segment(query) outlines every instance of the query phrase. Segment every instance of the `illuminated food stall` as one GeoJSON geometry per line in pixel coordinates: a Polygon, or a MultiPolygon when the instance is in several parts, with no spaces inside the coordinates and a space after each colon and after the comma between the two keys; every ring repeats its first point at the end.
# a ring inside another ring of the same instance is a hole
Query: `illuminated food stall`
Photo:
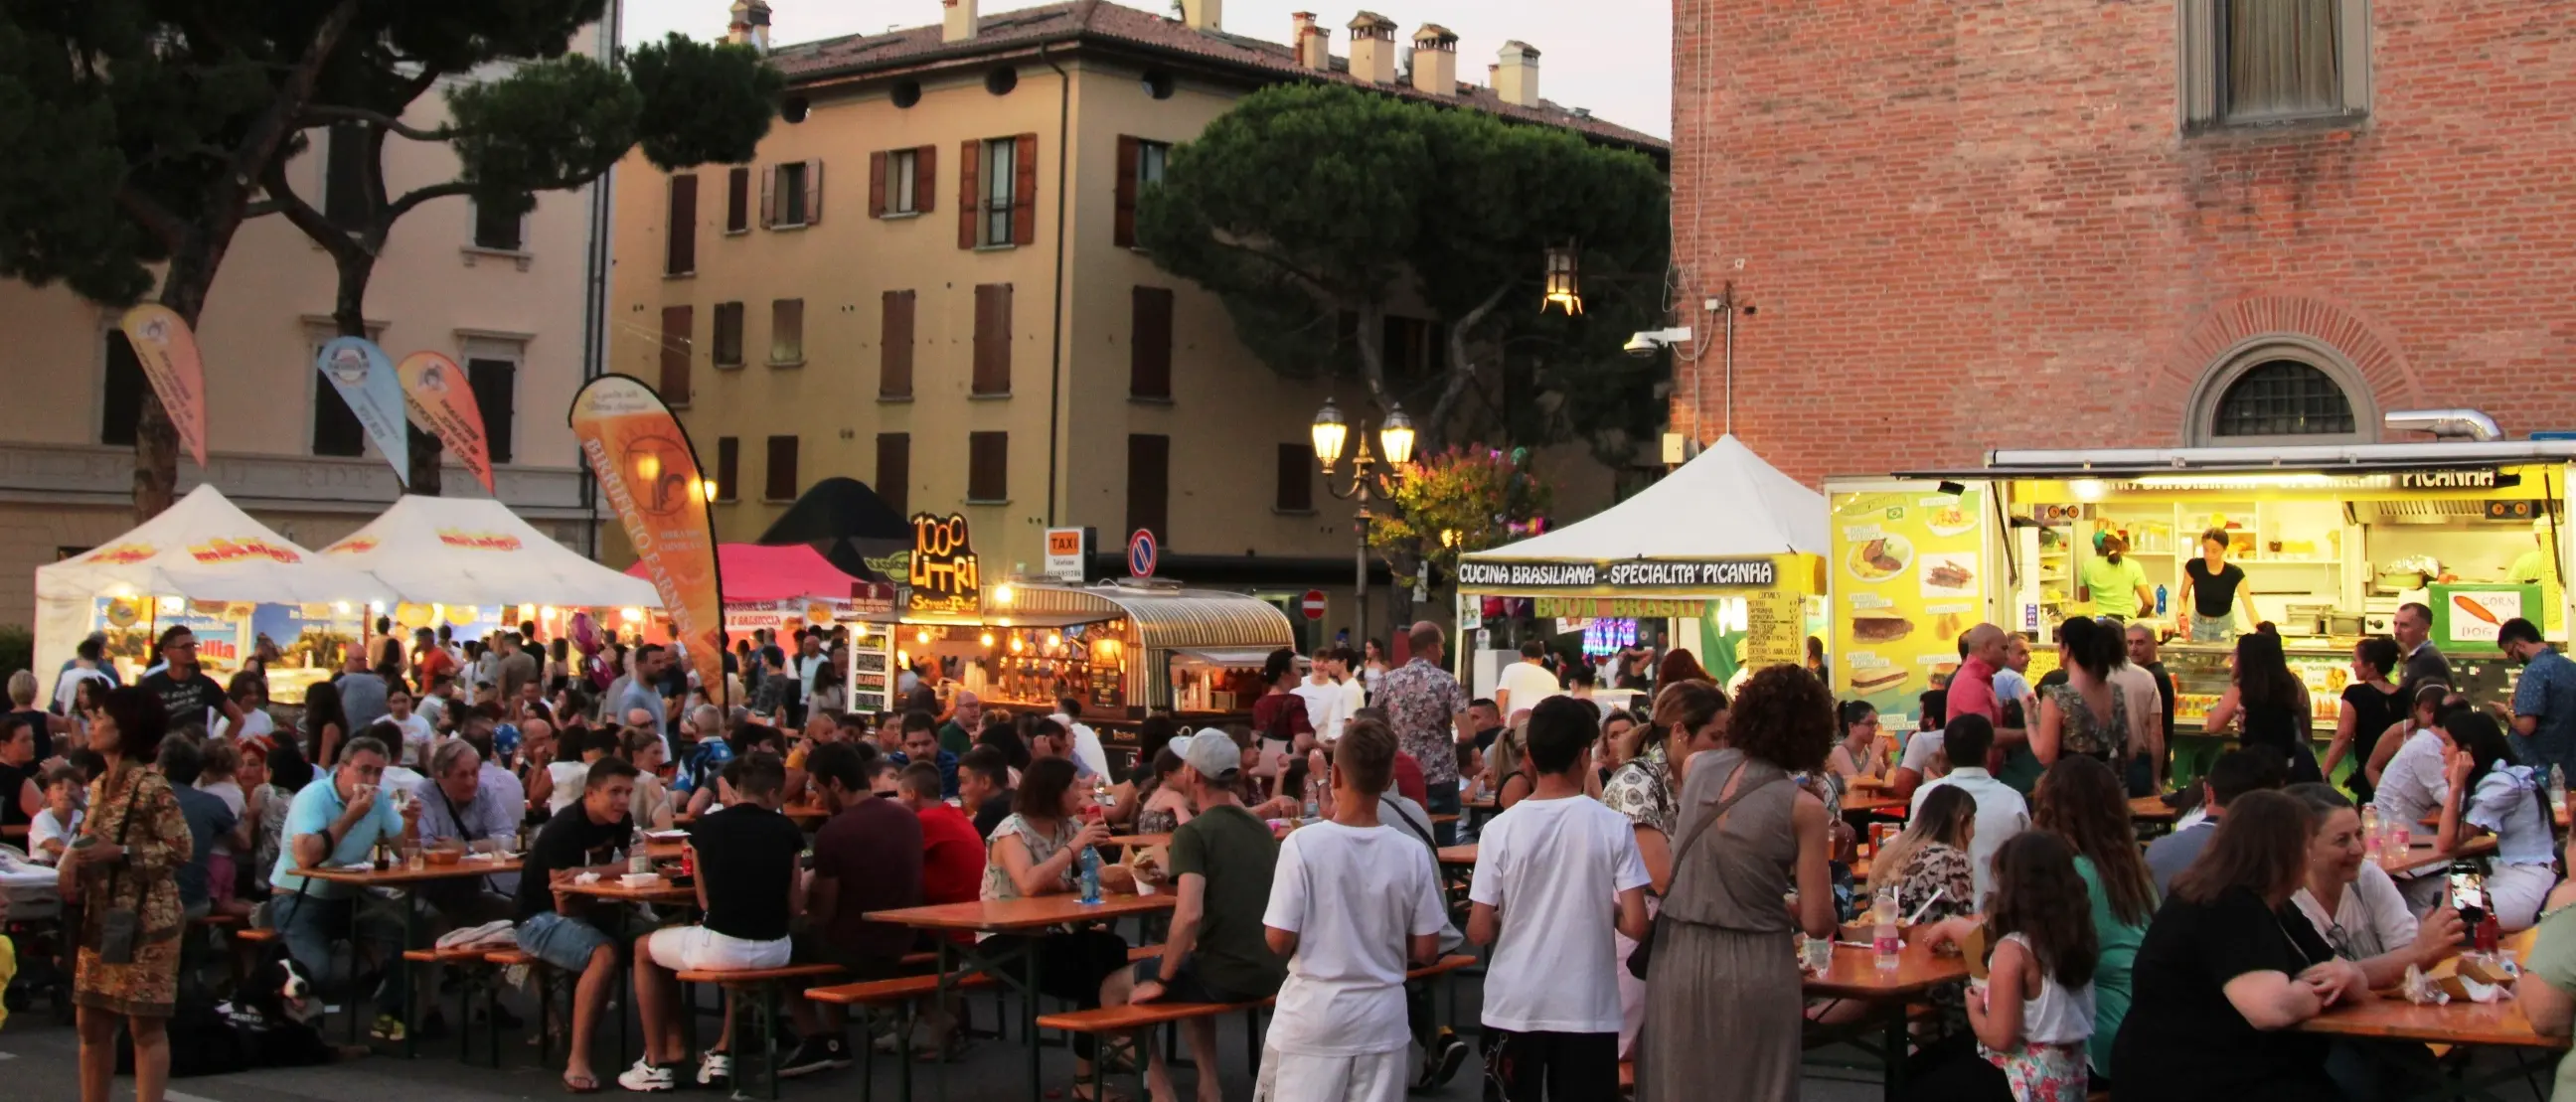
{"type": "Polygon", "coordinates": [[[1583,521],[1510,544],[1462,556],[1458,571],[1458,620],[1463,634],[1482,628],[1485,598],[1528,598],[1532,614],[1590,638],[1599,623],[1603,640],[1639,638],[1639,623],[1665,627],[1670,645],[1691,650],[1722,680],[1740,670],[1803,661],[1817,579],[1828,544],[1822,497],[1769,465],[1730,434],[1640,493],[1583,521]]]}
{"type": "Polygon", "coordinates": [[[986,582],[965,517],[913,517],[917,537],[892,614],[882,617],[885,630],[867,633],[852,646],[854,692],[888,693],[895,677],[908,663],[937,661],[961,687],[994,708],[1052,711],[1059,695],[1081,699],[1086,723],[1123,724],[1166,710],[1187,726],[1244,722],[1261,687],[1260,669],[1270,651],[1294,645],[1293,627],[1275,605],[1243,594],[1189,589],[1158,579],[1081,587],[1023,580],[986,582]],[[891,658],[878,673],[869,660],[891,658]]]}
{"type": "Polygon", "coordinates": [[[2088,568],[2120,544],[2148,593],[2132,621],[2150,624],[2166,641],[2161,658],[2176,682],[2178,734],[2199,730],[2208,708],[2227,690],[2233,635],[2272,623],[2310,692],[2315,729],[2330,733],[2358,640],[2387,634],[2400,606],[2419,603],[2431,610],[2432,641],[2449,659],[2459,686],[2480,702],[2508,702],[2516,671],[2495,646],[2500,623],[2521,616],[2564,645],[2567,494],[2576,442],[2493,440],[2333,446],[1993,452],[1985,468],[1905,474],[1894,480],[1828,481],[1836,521],[1835,632],[1855,648],[1842,667],[1954,663],[1956,631],[1983,619],[2031,634],[2044,653],[2052,626],[2068,616],[2101,613],[2101,596],[2087,588],[2088,568]],[[2209,534],[2245,580],[2225,638],[2192,638],[2183,583],[2209,534]],[[1960,555],[1979,555],[1995,574],[1964,590],[1934,575],[1960,555]],[[1892,606],[1909,625],[1901,633],[1885,622],[1892,606]],[[1885,598],[1890,588],[1921,599],[1913,605],[1885,598]]]}

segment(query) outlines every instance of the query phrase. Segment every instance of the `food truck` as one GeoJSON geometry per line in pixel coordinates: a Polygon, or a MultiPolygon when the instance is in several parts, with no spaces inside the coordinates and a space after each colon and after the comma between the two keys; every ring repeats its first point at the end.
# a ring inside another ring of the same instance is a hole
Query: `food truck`
{"type": "Polygon", "coordinates": [[[2165,641],[2160,658],[2175,681],[2177,734],[2193,733],[2228,686],[2233,635],[2267,623],[2282,636],[2290,664],[2308,685],[2319,737],[2331,734],[2358,640],[2387,634],[2400,606],[2414,602],[2431,610],[2431,641],[2449,660],[2460,688],[2478,702],[2509,701],[2516,670],[2497,649],[2497,629],[2506,620],[2525,617],[2563,647],[2568,613],[2561,573],[2570,547],[2564,527],[2576,442],[2487,440],[2365,445],[1993,451],[1984,467],[1827,481],[1835,544],[1830,586],[1837,692],[1911,718],[1921,691],[1942,686],[1958,661],[1957,636],[1979,621],[1991,621],[2034,640],[2034,679],[2054,664],[2053,625],[2071,616],[2100,614],[2103,598],[2084,583],[2117,540],[2143,576],[2147,597],[2131,621],[2148,623],[2165,641]],[[2223,638],[2192,638],[2184,582],[2213,535],[2222,561],[2242,571],[2244,584],[2223,638]]]}

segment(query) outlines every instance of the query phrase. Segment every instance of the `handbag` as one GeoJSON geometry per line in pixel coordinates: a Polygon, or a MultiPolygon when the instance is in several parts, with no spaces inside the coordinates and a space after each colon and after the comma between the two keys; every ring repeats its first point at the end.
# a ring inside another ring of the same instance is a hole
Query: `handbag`
{"type": "MultiPolygon", "coordinates": [[[[1784,774],[1753,784],[1740,787],[1735,794],[1715,802],[1710,812],[1685,835],[1673,858],[1673,886],[1677,888],[1686,857],[1702,834],[1741,800],[1773,784],[1788,781],[1788,777],[1784,774]]],[[[1646,933],[1629,956],[1626,963],[1631,975],[1640,981],[1646,979],[1655,946],[1671,918],[1663,912],[1657,912],[1646,933]]]]}
{"type": "MultiPolygon", "coordinates": [[[[99,915],[98,961],[105,965],[131,965],[140,932],[140,916],[137,907],[115,905],[116,887],[132,863],[129,857],[120,857],[120,865],[110,876],[106,893],[108,904],[99,915]]],[[[126,844],[139,792],[129,791],[117,843],[121,851],[126,844]]],[[[137,767],[132,784],[132,788],[140,788],[141,770],[137,767]]]]}

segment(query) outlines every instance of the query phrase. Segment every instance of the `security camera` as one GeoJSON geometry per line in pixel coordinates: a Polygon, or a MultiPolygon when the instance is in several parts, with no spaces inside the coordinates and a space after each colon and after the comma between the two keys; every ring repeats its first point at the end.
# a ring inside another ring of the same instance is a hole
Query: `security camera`
{"type": "Polygon", "coordinates": [[[1688,327],[1677,327],[1658,330],[1635,332],[1623,347],[1623,351],[1631,357],[1642,359],[1651,358],[1659,349],[1692,340],[1692,330],[1688,327]]]}

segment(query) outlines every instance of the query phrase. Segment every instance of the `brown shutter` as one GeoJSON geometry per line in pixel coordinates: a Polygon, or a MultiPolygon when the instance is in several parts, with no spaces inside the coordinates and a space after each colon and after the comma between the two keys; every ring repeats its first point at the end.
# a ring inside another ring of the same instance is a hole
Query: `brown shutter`
{"type": "Polygon", "coordinates": [[[976,502],[1000,502],[1008,499],[1008,433],[999,431],[970,432],[970,443],[968,500],[976,502]]]}
{"type": "Polygon", "coordinates": [[[887,211],[887,154],[881,151],[870,154],[870,175],[868,209],[870,218],[882,218],[887,211]]]}
{"type": "Polygon", "coordinates": [[[806,192],[805,197],[804,224],[818,224],[822,220],[824,188],[823,179],[823,162],[818,159],[805,162],[806,192]]]}
{"type": "Polygon", "coordinates": [[[715,482],[717,482],[716,501],[736,501],[738,490],[739,438],[727,436],[718,438],[715,482]]]}
{"type": "Polygon", "coordinates": [[[798,438],[792,435],[767,437],[767,465],[765,476],[764,499],[778,501],[791,501],[796,497],[799,489],[798,464],[798,438]]]}
{"type": "Polygon", "coordinates": [[[914,184],[915,212],[926,215],[935,212],[936,147],[926,145],[915,149],[915,173],[914,184]]]}
{"type": "Polygon", "coordinates": [[[777,166],[773,165],[763,168],[760,173],[761,181],[760,226],[765,229],[776,225],[776,194],[777,166]]]}
{"type": "Polygon", "coordinates": [[[978,199],[980,169],[979,142],[972,140],[961,143],[960,194],[958,217],[958,248],[968,250],[976,248],[979,242],[978,221],[980,203],[978,199]]]}
{"type": "Polygon", "coordinates": [[[1171,543],[1168,525],[1170,439],[1164,435],[1131,434],[1128,438],[1128,453],[1126,530],[1131,533],[1139,529],[1151,530],[1163,545],[1171,543]]]}
{"type": "Polygon", "coordinates": [[[1317,466],[1313,445],[1309,443],[1298,444],[1282,443],[1277,448],[1277,484],[1274,503],[1276,509],[1283,512],[1309,512],[1314,508],[1312,490],[1315,471],[1317,466]]]}
{"type": "Polygon", "coordinates": [[[662,314],[659,393],[666,403],[676,405],[686,404],[690,399],[690,373],[692,354],[693,306],[664,306],[662,314]]]}
{"type": "Polygon", "coordinates": [[[1173,293],[1170,289],[1138,286],[1133,289],[1131,317],[1131,397],[1167,399],[1171,397],[1171,368],[1173,337],[1173,293]]]}
{"type": "Polygon", "coordinates": [[[671,176],[666,231],[667,235],[666,274],[679,275],[694,272],[696,206],[698,179],[694,174],[671,176]]]}
{"type": "Polygon", "coordinates": [[[1113,243],[1120,247],[1134,247],[1134,219],[1138,182],[1139,140],[1132,136],[1122,135],[1117,138],[1117,158],[1114,197],[1113,243]]]}
{"type": "Polygon", "coordinates": [[[910,397],[913,393],[913,370],[916,292],[909,290],[884,292],[882,310],[880,395],[887,397],[910,397]]]}
{"type": "Polygon", "coordinates": [[[905,433],[879,433],[876,439],[876,461],[874,491],[899,516],[908,515],[909,463],[909,435],[905,433]]]}
{"type": "Polygon", "coordinates": [[[749,166],[733,166],[728,172],[726,227],[728,232],[748,231],[749,226],[749,186],[751,170],[749,166]]]}
{"type": "Polygon", "coordinates": [[[1037,136],[1033,133],[1016,136],[1015,177],[1013,189],[1013,216],[1012,245],[1026,246],[1035,243],[1037,180],[1037,136]]]}
{"type": "Polygon", "coordinates": [[[1003,395],[1011,392],[1012,284],[983,284],[975,288],[975,325],[971,393],[978,395],[1003,395]]]}

